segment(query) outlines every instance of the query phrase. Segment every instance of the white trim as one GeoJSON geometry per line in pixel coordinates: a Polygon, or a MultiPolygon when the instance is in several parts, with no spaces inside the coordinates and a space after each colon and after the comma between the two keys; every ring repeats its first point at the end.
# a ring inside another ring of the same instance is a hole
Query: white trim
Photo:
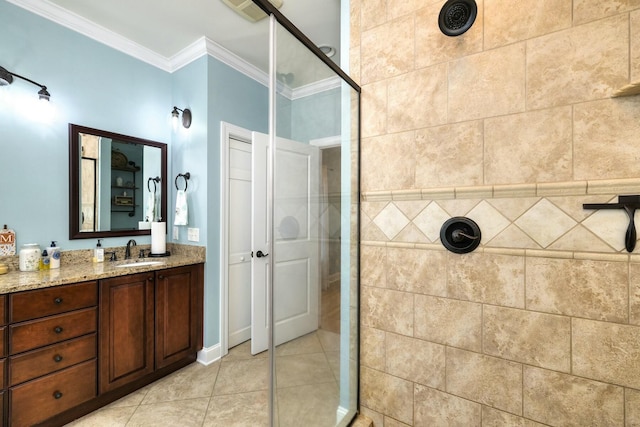
{"type": "Polygon", "coordinates": [[[228,216],[229,196],[228,186],[229,176],[229,140],[232,136],[241,140],[251,142],[251,131],[231,124],[223,121],[220,121],[220,157],[221,161],[220,166],[220,228],[220,320],[219,318],[220,329],[219,333],[220,339],[220,352],[222,357],[228,353],[228,336],[229,332],[228,317],[228,266],[229,214],[228,216]]]}
{"type": "Polygon", "coordinates": [[[220,343],[210,347],[204,348],[197,353],[197,361],[201,364],[206,366],[217,361],[222,358],[220,343]]]}
{"type": "Polygon", "coordinates": [[[337,147],[341,146],[341,135],[332,136],[310,140],[309,144],[318,147],[322,149],[329,148],[337,147]]]}
{"type": "MultiPolygon", "coordinates": [[[[341,421],[343,426],[344,424],[346,419],[345,418],[349,412],[348,408],[345,408],[339,405],[336,411],[336,425],[341,425],[341,421]]],[[[349,421],[350,423],[350,420],[346,420],[349,421]]]]}
{"type": "Polygon", "coordinates": [[[112,31],[46,0],[6,0],[9,2],[28,11],[40,16],[55,23],[70,29],[83,35],[161,69],[165,71],[171,71],[169,61],[163,56],[112,31]]]}
{"type": "Polygon", "coordinates": [[[292,90],[290,99],[294,100],[298,99],[333,89],[341,87],[342,81],[339,76],[334,76],[329,78],[312,83],[292,90]]]}

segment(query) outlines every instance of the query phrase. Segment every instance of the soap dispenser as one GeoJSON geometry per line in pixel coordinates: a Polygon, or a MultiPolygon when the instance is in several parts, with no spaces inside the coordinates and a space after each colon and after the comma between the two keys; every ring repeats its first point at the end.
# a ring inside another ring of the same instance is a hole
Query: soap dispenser
{"type": "Polygon", "coordinates": [[[101,244],[101,239],[98,239],[98,242],[95,249],[94,250],[94,262],[103,262],[104,260],[104,250],[101,244]]]}

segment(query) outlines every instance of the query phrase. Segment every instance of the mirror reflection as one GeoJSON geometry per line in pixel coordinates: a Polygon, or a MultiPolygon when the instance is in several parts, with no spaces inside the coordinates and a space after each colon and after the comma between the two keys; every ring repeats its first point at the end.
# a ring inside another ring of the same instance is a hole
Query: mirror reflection
{"type": "Polygon", "coordinates": [[[126,235],[150,234],[151,221],[158,221],[166,216],[166,144],[71,124],[69,128],[70,136],[70,238],[74,239],[126,235]]]}

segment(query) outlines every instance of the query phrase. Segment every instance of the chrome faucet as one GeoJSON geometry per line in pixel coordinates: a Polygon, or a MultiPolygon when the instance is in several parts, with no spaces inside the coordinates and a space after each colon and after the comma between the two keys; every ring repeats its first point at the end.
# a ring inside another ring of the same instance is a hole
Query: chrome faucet
{"type": "Polygon", "coordinates": [[[134,239],[130,239],[127,243],[126,246],[124,259],[130,259],[131,257],[131,247],[137,245],[136,241],[134,239]]]}

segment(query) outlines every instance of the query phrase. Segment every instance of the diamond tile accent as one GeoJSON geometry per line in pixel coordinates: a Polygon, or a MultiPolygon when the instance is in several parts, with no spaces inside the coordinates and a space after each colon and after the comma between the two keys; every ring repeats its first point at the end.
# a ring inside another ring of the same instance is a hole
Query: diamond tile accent
{"type": "Polygon", "coordinates": [[[475,221],[478,225],[481,231],[481,243],[484,244],[492,239],[502,231],[509,226],[511,222],[490,204],[483,200],[474,208],[469,212],[468,217],[475,221]]]}
{"type": "Polygon", "coordinates": [[[387,237],[389,240],[393,240],[396,235],[410,222],[400,209],[397,208],[394,203],[389,203],[373,220],[373,221],[387,237]]]}
{"type": "Polygon", "coordinates": [[[629,220],[627,214],[622,210],[598,210],[582,222],[582,225],[595,234],[618,251],[625,249],[624,239],[629,220]]]}
{"type": "Polygon", "coordinates": [[[540,245],[545,248],[561,236],[566,233],[578,223],[553,204],[546,199],[543,199],[530,209],[518,219],[514,223],[536,241],[540,245]]]}
{"type": "Polygon", "coordinates": [[[612,248],[588,230],[583,225],[578,225],[551,245],[550,244],[549,249],[558,250],[582,251],[597,252],[611,252],[612,248]]]}
{"type": "Polygon", "coordinates": [[[512,224],[487,243],[487,246],[493,247],[510,248],[541,249],[541,247],[518,227],[512,224]]]}
{"type": "Polygon", "coordinates": [[[431,202],[413,221],[420,231],[432,242],[439,240],[440,230],[444,222],[450,218],[450,215],[435,202],[431,202]]]}

